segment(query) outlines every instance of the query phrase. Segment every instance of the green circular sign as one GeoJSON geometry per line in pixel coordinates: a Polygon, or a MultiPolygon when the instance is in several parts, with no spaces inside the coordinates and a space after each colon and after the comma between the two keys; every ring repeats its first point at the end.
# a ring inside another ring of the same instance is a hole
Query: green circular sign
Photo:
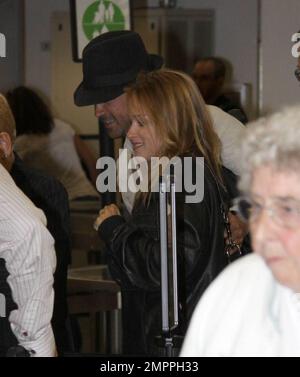
{"type": "Polygon", "coordinates": [[[105,0],[101,0],[93,3],[88,7],[84,13],[82,21],[82,25],[84,33],[88,40],[90,40],[101,34],[105,32],[125,29],[125,18],[121,8],[112,1],[105,0]]]}

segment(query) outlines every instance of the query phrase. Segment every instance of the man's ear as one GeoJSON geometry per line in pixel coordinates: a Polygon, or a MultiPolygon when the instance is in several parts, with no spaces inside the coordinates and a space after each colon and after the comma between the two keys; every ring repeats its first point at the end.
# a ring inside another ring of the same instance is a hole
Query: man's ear
{"type": "Polygon", "coordinates": [[[0,132],[0,150],[2,151],[3,157],[7,158],[10,157],[13,152],[13,147],[12,142],[10,136],[7,132],[0,132]]]}

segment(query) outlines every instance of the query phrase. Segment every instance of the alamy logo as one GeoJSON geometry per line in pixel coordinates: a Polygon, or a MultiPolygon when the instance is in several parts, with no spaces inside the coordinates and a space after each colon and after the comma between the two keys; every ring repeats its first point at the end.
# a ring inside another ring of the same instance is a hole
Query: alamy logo
{"type": "Polygon", "coordinates": [[[0,318],[5,318],[6,316],[6,299],[4,295],[2,294],[0,294],[0,318]]]}
{"type": "Polygon", "coordinates": [[[292,56],[296,58],[299,58],[300,56],[300,34],[299,32],[294,34],[293,35],[291,39],[291,40],[294,44],[292,48],[292,56]]]}
{"type": "Polygon", "coordinates": [[[4,34],[0,33],[0,58],[5,58],[6,56],[6,39],[4,34]]]}
{"type": "Polygon", "coordinates": [[[170,159],[166,157],[153,157],[148,161],[140,156],[131,156],[127,149],[120,149],[119,158],[117,162],[111,157],[101,157],[97,162],[97,169],[101,169],[102,173],[98,176],[96,184],[97,188],[100,193],[109,192],[117,192],[117,185],[121,194],[131,192],[131,193],[144,192],[159,192],[159,176],[162,174],[167,182],[171,172],[171,166],[173,169],[173,173],[175,181],[176,192],[185,192],[185,203],[198,203],[202,201],[204,197],[204,158],[198,157],[193,161],[193,157],[185,157],[182,159],[178,157],[174,157],[170,159]]]}

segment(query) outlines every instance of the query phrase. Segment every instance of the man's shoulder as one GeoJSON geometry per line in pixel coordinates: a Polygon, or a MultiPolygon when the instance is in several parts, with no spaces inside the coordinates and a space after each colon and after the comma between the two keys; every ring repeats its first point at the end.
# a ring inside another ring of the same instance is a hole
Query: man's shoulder
{"type": "Polygon", "coordinates": [[[224,95],[222,95],[218,97],[219,98],[215,101],[214,105],[220,108],[227,113],[231,115],[237,119],[242,123],[244,124],[248,123],[248,118],[244,111],[239,103],[236,102],[224,95]]]}
{"type": "Polygon", "coordinates": [[[213,122],[214,128],[215,126],[216,131],[223,129],[230,132],[245,132],[245,127],[241,122],[231,115],[227,113],[221,109],[215,106],[211,105],[207,105],[207,110],[208,110],[213,122]]]}
{"type": "Polygon", "coordinates": [[[40,209],[36,207],[23,190],[15,184],[11,176],[7,173],[4,177],[0,174],[0,178],[5,178],[1,181],[0,188],[0,204],[1,208],[0,215],[0,219],[4,221],[1,224],[6,231],[7,236],[10,234],[20,238],[27,234],[30,230],[35,228],[37,224],[46,223],[44,215],[40,209]],[[18,216],[15,216],[17,212],[18,216]]]}
{"type": "Polygon", "coordinates": [[[231,100],[231,99],[224,95],[220,95],[215,102],[214,105],[220,108],[224,111],[227,112],[232,109],[238,107],[238,105],[231,100]]]}

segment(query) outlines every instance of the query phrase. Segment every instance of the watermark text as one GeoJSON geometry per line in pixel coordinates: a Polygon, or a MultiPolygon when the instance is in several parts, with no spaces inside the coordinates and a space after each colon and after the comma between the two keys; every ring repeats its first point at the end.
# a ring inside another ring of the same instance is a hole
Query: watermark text
{"type": "Polygon", "coordinates": [[[6,38],[4,34],[0,33],[0,58],[5,58],[6,56],[6,38]]]}
{"type": "Polygon", "coordinates": [[[6,299],[4,295],[2,294],[0,294],[0,318],[5,318],[6,316],[6,299]]]}
{"type": "Polygon", "coordinates": [[[294,44],[292,48],[292,56],[295,58],[299,58],[300,56],[300,33],[296,33],[292,36],[291,40],[294,44]]]}
{"type": "MultiPolygon", "coordinates": [[[[117,163],[113,158],[105,156],[98,159],[96,167],[101,170],[96,182],[97,189],[100,193],[109,192],[116,192],[118,185],[119,192],[123,193],[132,192],[130,193],[145,192],[159,192],[159,177],[163,176],[168,183],[171,174],[174,178],[176,192],[185,192],[185,203],[198,203],[202,201],[204,196],[204,158],[200,157],[193,158],[189,157],[180,158],[174,157],[170,159],[166,157],[153,157],[148,161],[142,157],[138,156],[131,157],[125,149],[121,149],[117,163]]],[[[170,187],[166,188],[169,192],[170,187]]]]}

